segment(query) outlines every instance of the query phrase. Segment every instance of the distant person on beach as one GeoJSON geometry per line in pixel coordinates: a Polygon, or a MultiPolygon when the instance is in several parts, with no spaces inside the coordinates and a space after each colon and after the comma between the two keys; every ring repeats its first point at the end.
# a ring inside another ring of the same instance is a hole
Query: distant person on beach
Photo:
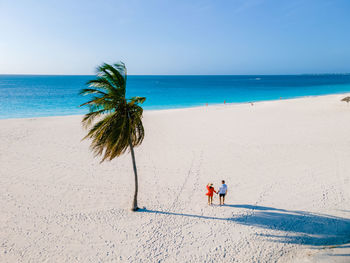
{"type": "Polygon", "coordinates": [[[208,191],[206,194],[208,197],[208,205],[211,205],[212,204],[213,196],[214,191],[217,195],[217,193],[214,188],[212,183],[209,183],[206,187],[208,191]]]}
{"type": "Polygon", "coordinates": [[[220,187],[218,192],[220,201],[220,205],[224,205],[225,199],[225,197],[227,193],[227,185],[225,184],[225,180],[222,180],[222,185],[220,187]]]}

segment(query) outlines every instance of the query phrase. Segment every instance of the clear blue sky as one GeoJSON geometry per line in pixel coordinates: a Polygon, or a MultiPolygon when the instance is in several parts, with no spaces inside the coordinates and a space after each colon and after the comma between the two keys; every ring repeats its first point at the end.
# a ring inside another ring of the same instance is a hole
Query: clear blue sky
{"type": "Polygon", "coordinates": [[[166,0],[56,0],[0,0],[0,74],[91,74],[99,63],[123,60],[127,65],[130,74],[288,74],[311,73],[339,73],[350,72],[350,0],[166,0]]]}

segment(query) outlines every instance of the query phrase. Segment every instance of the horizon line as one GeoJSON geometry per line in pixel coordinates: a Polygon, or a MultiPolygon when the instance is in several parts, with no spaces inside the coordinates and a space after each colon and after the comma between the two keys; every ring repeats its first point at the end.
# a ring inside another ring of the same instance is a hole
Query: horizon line
{"type": "MultiPolygon", "coordinates": [[[[345,72],[343,73],[305,73],[283,74],[128,74],[128,76],[295,76],[316,75],[350,75],[350,72],[345,72]]],[[[94,76],[97,74],[40,74],[34,73],[36,74],[26,73],[12,73],[6,74],[0,73],[0,76],[94,76]]]]}

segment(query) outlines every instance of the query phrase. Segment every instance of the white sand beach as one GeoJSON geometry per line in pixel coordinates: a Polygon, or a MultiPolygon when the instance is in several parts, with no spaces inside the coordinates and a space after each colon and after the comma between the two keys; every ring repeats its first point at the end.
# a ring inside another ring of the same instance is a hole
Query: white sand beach
{"type": "Polygon", "coordinates": [[[145,208],[138,212],[130,212],[134,188],[134,178],[130,153],[101,165],[89,150],[89,141],[80,141],[86,132],[81,126],[81,116],[77,116],[0,120],[0,262],[350,262],[350,105],[340,101],[344,94],[315,97],[245,104],[220,105],[176,110],[144,111],[144,122],[146,136],[142,146],[135,149],[139,178],[139,206],[145,208]],[[218,206],[218,197],[214,196],[214,206],[208,206],[205,185],[212,181],[216,189],[224,178],[229,188],[225,206],[218,206]]]}

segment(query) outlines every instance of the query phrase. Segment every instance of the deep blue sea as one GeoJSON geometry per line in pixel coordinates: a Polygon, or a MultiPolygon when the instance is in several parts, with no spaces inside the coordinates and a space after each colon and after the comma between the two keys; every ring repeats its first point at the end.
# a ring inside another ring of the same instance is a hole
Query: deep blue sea
{"type": "MultiPolygon", "coordinates": [[[[270,75],[248,76],[155,76],[128,76],[127,91],[127,96],[143,96],[147,98],[144,104],[144,109],[165,109],[187,107],[211,104],[223,103],[224,99],[228,103],[238,103],[254,101],[275,100],[281,97],[285,99],[306,96],[350,92],[350,74],[336,74],[334,75],[280,75],[276,76],[270,75]]],[[[94,78],[94,76],[67,76],[15,75],[0,75],[0,119],[83,114],[87,112],[88,108],[80,108],[79,106],[89,98],[78,95],[79,90],[85,87],[87,81],[94,78]]]]}

